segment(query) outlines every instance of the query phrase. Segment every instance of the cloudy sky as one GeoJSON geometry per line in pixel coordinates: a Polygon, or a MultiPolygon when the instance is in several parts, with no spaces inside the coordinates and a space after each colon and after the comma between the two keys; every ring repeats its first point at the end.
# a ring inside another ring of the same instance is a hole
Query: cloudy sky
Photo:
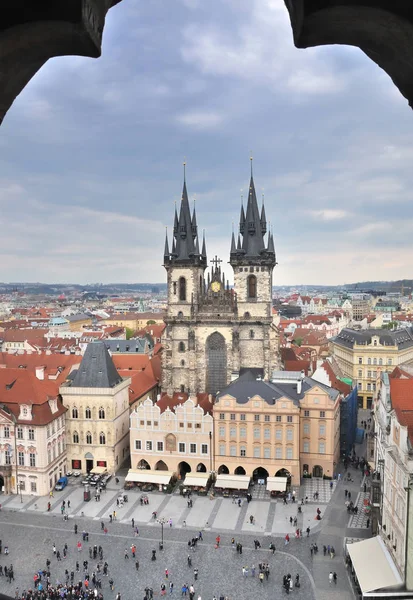
{"type": "Polygon", "coordinates": [[[196,202],[199,226],[206,229],[208,252],[228,260],[232,222],[238,227],[241,191],[248,188],[250,151],[254,157],[254,176],[259,197],[264,192],[267,215],[273,227],[278,261],[273,284],[339,284],[369,279],[393,279],[412,276],[413,230],[413,114],[387,75],[356,49],[336,46],[300,51],[293,46],[287,11],[282,0],[178,0],[124,1],[108,13],[101,59],[69,57],[50,60],[15,101],[0,130],[1,280],[57,282],[164,282],[162,263],[165,227],[172,229],[174,202],[179,201],[182,187],[182,162],[186,156],[188,193],[196,202]]]}

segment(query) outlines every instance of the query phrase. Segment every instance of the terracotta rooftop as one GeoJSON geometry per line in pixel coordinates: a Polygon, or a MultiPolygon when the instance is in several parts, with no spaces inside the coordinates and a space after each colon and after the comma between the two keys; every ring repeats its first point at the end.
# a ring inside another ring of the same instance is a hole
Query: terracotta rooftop
{"type": "MultiPolygon", "coordinates": [[[[159,407],[162,413],[168,408],[172,410],[178,405],[184,403],[189,397],[187,393],[180,393],[176,392],[178,393],[174,393],[172,397],[166,394],[167,393],[162,394],[161,399],[156,403],[159,407]]],[[[198,405],[202,407],[205,413],[212,414],[213,410],[213,403],[209,399],[209,394],[204,393],[197,394],[198,405]]]]}

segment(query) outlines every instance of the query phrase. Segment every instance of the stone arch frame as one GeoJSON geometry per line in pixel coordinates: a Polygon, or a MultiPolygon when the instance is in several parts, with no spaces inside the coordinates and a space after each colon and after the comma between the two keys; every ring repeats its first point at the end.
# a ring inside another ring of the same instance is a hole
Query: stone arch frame
{"type": "Polygon", "coordinates": [[[241,466],[236,467],[234,471],[234,475],[246,475],[246,471],[244,467],[240,465],[241,466]]]}
{"type": "Polygon", "coordinates": [[[258,283],[256,275],[252,274],[250,274],[247,278],[247,296],[248,300],[256,300],[257,298],[257,283],[258,283]]]}
{"type": "Polygon", "coordinates": [[[201,472],[206,473],[207,471],[207,469],[204,463],[200,462],[197,466],[196,468],[196,472],[201,472]]]}
{"type": "Polygon", "coordinates": [[[217,474],[229,474],[230,472],[228,468],[225,464],[221,464],[218,468],[217,474]]]}
{"type": "Polygon", "coordinates": [[[226,341],[223,335],[215,330],[206,340],[206,390],[208,393],[215,394],[226,387],[227,383],[227,352],[226,341]]]}
{"type": "Polygon", "coordinates": [[[178,281],[179,295],[179,301],[184,302],[186,302],[187,298],[187,282],[185,277],[181,276],[178,281]]]}
{"type": "Polygon", "coordinates": [[[140,459],[138,462],[137,467],[137,469],[144,470],[152,470],[148,461],[144,459],[140,459]]]}
{"type": "Polygon", "coordinates": [[[155,465],[154,468],[155,471],[167,471],[169,470],[167,464],[162,460],[158,460],[155,465]]]}

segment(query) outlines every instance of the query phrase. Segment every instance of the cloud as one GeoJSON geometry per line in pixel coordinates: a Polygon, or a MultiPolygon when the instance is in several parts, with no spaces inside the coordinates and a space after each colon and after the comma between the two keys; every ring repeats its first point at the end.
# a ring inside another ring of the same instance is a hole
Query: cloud
{"type": "Polygon", "coordinates": [[[215,128],[222,123],[224,118],[223,115],[216,112],[192,111],[184,114],[178,115],[176,118],[177,122],[184,125],[197,130],[207,130],[213,128],[215,128]]]}
{"type": "Polygon", "coordinates": [[[347,211],[339,209],[323,209],[321,210],[312,210],[308,211],[309,215],[314,219],[320,219],[323,221],[332,221],[344,219],[349,217],[351,215],[347,211]]]}

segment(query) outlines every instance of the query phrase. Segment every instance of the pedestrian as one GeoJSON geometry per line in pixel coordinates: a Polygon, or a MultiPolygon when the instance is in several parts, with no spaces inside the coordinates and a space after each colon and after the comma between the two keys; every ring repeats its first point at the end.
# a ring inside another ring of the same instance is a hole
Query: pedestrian
{"type": "Polygon", "coordinates": [[[324,544],[323,547],[323,555],[326,556],[327,548],[324,544]]]}
{"type": "Polygon", "coordinates": [[[219,534],[216,538],[216,547],[217,549],[220,545],[220,536],[219,534]]]}
{"type": "Polygon", "coordinates": [[[310,527],[308,526],[306,530],[307,536],[308,538],[310,534],[310,527]]]}
{"type": "Polygon", "coordinates": [[[170,517],[169,521],[169,525],[171,529],[172,527],[172,520],[170,517]]]}
{"type": "Polygon", "coordinates": [[[330,571],[329,576],[329,584],[330,586],[333,582],[333,572],[330,571]]]}
{"type": "Polygon", "coordinates": [[[125,559],[129,559],[128,551],[126,548],[124,552],[124,557],[125,559]]]}
{"type": "Polygon", "coordinates": [[[202,531],[199,531],[198,536],[198,540],[203,541],[202,531]]]}
{"type": "Polygon", "coordinates": [[[169,587],[170,595],[174,594],[173,593],[173,589],[174,585],[173,582],[171,582],[169,583],[169,587]]]}
{"type": "Polygon", "coordinates": [[[366,527],[369,528],[370,524],[370,518],[367,518],[366,527]]]}
{"type": "Polygon", "coordinates": [[[70,500],[68,500],[67,505],[68,510],[70,507],[70,500]]]}
{"type": "Polygon", "coordinates": [[[290,540],[289,534],[287,533],[285,537],[285,545],[288,545],[290,540]]]}
{"type": "Polygon", "coordinates": [[[337,573],[335,572],[333,572],[333,579],[335,586],[337,583],[337,573]]]}
{"type": "Polygon", "coordinates": [[[335,550],[333,546],[331,546],[330,551],[330,557],[332,560],[335,556],[335,550]]]}
{"type": "Polygon", "coordinates": [[[198,569],[196,568],[194,568],[194,580],[196,581],[198,578],[198,569]]]}
{"type": "Polygon", "coordinates": [[[103,531],[105,527],[105,525],[103,521],[101,521],[101,530],[103,531]]]}
{"type": "Polygon", "coordinates": [[[167,580],[169,576],[169,572],[167,568],[165,568],[165,577],[167,580]]]}

